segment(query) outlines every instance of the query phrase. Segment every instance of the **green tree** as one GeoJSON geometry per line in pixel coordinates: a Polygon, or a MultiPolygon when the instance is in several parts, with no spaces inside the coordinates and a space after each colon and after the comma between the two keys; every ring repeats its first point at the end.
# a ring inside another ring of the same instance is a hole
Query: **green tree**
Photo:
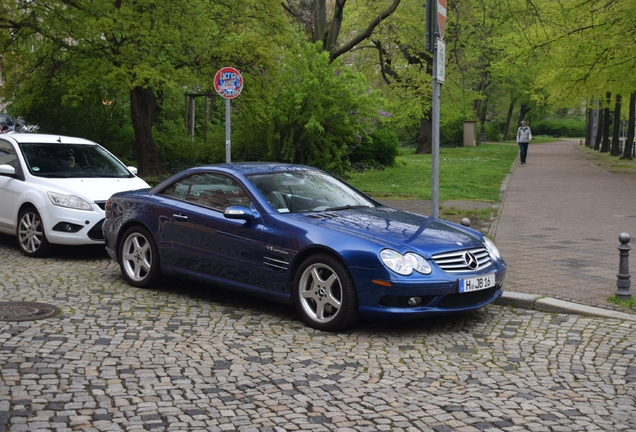
{"type": "Polygon", "coordinates": [[[528,37],[534,36],[532,46],[537,47],[547,47],[550,51],[550,67],[542,73],[541,78],[558,98],[580,101],[582,95],[602,98],[608,91],[616,94],[627,93],[636,87],[636,78],[634,74],[634,55],[632,47],[626,41],[633,40],[636,35],[636,30],[633,25],[636,15],[636,10],[631,0],[618,0],[606,2],[582,2],[576,1],[554,2],[543,0],[539,4],[534,25],[528,29],[528,37]]]}
{"type": "Polygon", "coordinates": [[[332,62],[328,52],[323,51],[320,44],[304,44],[299,51],[290,49],[287,53],[279,82],[280,88],[274,103],[274,138],[271,148],[271,157],[276,160],[312,165],[341,175],[349,168],[348,156],[352,148],[360,143],[371,123],[378,115],[373,109],[375,105],[374,94],[368,91],[367,83],[363,76],[355,73],[336,62],[332,62]]]}
{"type": "MultiPolygon", "coordinates": [[[[162,171],[153,135],[158,105],[157,97],[165,86],[178,84],[184,87],[203,84],[210,87],[213,71],[228,62],[237,61],[237,66],[257,71],[270,63],[281,33],[283,13],[278,3],[272,0],[222,3],[197,0],[186,2],[147,0],[120,1],[96,0],[35,0],[27,2],[9,0],[0,6],[0,28],[4,29],[2,36],[3,47],[2,66],[7,78],[5,93],[15,100],[23,96],[22,88],[29,87],[28,95],[33,102],[62,72],[71,71],[76,74],[61,81],[67,88],[62,103],[71,104],[84,100],[86,94],[96,87],[117,90],[110,93],[127,92],[131,118],[135,134],[135,151],[141,175],[154,175],[162,171]]],[[[26,109],[33,104],[25,101],[20,105],[26,109]]]]}

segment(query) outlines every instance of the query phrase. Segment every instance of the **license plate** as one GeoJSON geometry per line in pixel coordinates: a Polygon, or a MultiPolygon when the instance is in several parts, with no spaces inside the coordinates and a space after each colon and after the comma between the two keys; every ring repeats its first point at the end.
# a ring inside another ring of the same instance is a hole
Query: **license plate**
{"type": "Polygon", "coordinates": [[[459,281],[459,289],[460,293],[470,292],[489,288],[495,285],[495,274],[491,273],[483,276],[473,278],[461,279],[459,281]]]}

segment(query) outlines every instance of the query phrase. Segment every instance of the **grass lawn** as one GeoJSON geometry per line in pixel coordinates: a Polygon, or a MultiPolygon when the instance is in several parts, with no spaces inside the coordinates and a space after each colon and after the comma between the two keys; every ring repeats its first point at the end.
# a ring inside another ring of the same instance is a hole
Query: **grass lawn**
{"type": "MultiPolygon", "coordinates": [[[[481,144],[474,147],[440,148],[439,198],[441,202],[449,200],[469,200],[495,202],[499,200],[500,188],[518,153],[518,146],[514,143],[504,143],[500,144],[481,144]]],[[[360,173],[352,173],[347,180],[360,190],[378,199],[382,197],[389,198],[431,199],[432,167],[432,155],[416,155],[413,148],[400,148],[400,154],[394,167],[388,167],[383,170],[370,170],[360,173]]]]}
{"type": "Polygon", "coordinates": [[[581,146],[582,151],[590,157],[592,162],[593,163],[603,169],[614,174],[621,174],[636,175],[636,159],[628,160],[618,156],[612,156],[609,152],[603,153],[585,146],[581,146]]]}

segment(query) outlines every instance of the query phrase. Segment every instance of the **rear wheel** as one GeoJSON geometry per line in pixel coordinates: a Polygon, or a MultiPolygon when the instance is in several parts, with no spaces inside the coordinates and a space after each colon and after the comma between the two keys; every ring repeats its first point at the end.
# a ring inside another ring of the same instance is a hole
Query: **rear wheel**
{"type": "Polygon", "coordinates": [[[319,330],[332,331],[340,330],[355,324],[359,318],[357,294],[353,280],[346,266],[333,256],[325,254],[317,254],[306,259],[301,265],[295,277],[294,286],[294,298],[297,310],[308,325],[319,330]]]}
{"type": "Polygon", "coordinates": [[[144,288],[152,286],[156,284],[160,278],[159,259],[158,250],[152,236],[148,230],[140,226],[133,226],[126,231],[123,236],[118,256],[121,270],[124,277],[128,283],[134,286],[144,288]]]}
{"type": "Polygon", "coordinates": [[[21,250],[24,255],[32,257],[43,257],[50,251],[51,246],[46,237],[41,218],[37,210],[33,207],[29,207],[24,209],[20,212],[18,220],[17,235],[19,245],[21,250]]]}

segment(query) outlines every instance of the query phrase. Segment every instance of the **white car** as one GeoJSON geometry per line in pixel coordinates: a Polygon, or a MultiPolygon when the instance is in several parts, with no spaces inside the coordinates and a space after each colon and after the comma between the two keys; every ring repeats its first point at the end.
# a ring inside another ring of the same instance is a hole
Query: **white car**
{"type": "Polygon", "coordinates": [[[15,133],[0,135],[0,232],[17,236],[20,249],[26,256],[41,257],[50,252],[52,244],[73,245],[104,244],[103,228],[105,202],[116,192],[149,188],[147,183],[136,176],[136,168],[126,166],[103,147],[96,143],[85,139],[56,135],[15,133]]]}

